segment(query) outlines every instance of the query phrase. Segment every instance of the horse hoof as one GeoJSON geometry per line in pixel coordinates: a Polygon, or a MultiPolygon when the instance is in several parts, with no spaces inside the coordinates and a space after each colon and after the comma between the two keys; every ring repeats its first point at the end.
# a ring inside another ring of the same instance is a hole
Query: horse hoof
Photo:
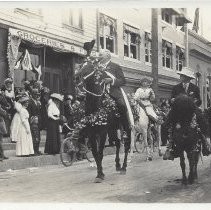
{"type": "Polygon", "coordinates": [[[152,161],[152,157],[148,157],[147,156],[146,161],[152,161]]]}
{"type": "Polygon", "coordinates": [[[126,175],[126,169],[121,169],[120,172],[121,175],[126,175]]]}
{"type": "Polygon", "coordinates": [[[188,183],[187,179],[182,179],[182,185],[187,185],[188,183]]]}
{"type": "Polygon", "coordinates": [[[99,178],[96,177],[94,181],[94,183],[102,183],[103,179],[99,178]]]}
{"type": "Polygon", "coordinates": [[[158,151],[160,157],[164,156],[163,155],[161,151],[161,149],[159,149],[159,153],[158,151]]]}

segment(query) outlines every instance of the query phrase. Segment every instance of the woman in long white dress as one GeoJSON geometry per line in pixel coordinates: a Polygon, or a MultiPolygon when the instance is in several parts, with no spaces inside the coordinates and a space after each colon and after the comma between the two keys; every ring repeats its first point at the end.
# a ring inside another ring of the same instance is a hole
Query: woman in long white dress
{"type": "Polygon", "coordinates": [[[17,102],[15,102],[15,108],[17,111],[12,121],[11,128],[11,138],[13,142],[16,142],[16,155],[19,156],[26,156],[33,155],[34,153],[32,137],[30,129],[29,120],[28,122],[29,116],[29,114],[26,108],[27,108],[29,99],[28,97],[23,97],[17,102]]]}

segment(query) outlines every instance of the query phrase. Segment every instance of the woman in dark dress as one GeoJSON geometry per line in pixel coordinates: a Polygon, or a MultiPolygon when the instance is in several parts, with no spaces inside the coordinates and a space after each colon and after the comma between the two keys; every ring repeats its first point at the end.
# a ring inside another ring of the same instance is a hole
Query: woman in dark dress
{"type": "Polygon", "coordinates": [[[58,154],[60,151],[60,144],[61,146],[60,137],[60,132],[59,128],[60,122],[60,102],[64,101],[63,100],[63,98],[60,94],[54,93],[52,94],[51,94],[47,110],[48,115],[47,128],[47,132],[46,139],[45,148],[44,152],[48,154],[58,154]]]}

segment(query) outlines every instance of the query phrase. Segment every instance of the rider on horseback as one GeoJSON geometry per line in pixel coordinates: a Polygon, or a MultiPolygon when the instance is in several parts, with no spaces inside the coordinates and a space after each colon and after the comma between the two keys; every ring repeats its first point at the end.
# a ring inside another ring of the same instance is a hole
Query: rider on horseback
{"type": "Polygon", "coordinates": [[[151,102],[155,100],[155,94],[153,90],[150,86],[152,82],[149,78],[145,77],[143,77],[140,81],[140,85],[141,85],[137,90],[135,94],[134,98],[145,111],[146,113],[153,122],[157,123],[159,120],[159,118],[155,112],[153,108],[153,106],[151,102]]]}
{"type": "MultiPolygon", "coordinates": [[[[202,145],[206,145],[205,141],[209,141],[207,124],[202,112],[199,107],[201,105],[200,92],[198,86],[197,86],[190,82],[193,79],[195,79],[194,73],[186,67],[184,67],[179,73],[181,82],[177,85],[173,87],[171,99],[172,105],[174,102],[176,97],[182,94],[184,94],[190,97],[191,97],[195,104],[195,111],[196,119],[202,135],[203,136],[202,141],[202,145]]],[[[172,146],[174,142],[173,141],[171,137],[169,140],[169,144],[167,147],[167,149],[163,159],[168,159],[172,160],[177,157],[178,157],[174,150],[172,146]]],[[[170,111],[168,117],[165,123],[168,125],[172,125],[172,123],[176,120],[172,119],[171,110],[170,111]]],[[[203,147],[202,150],[204,155],[209,155],[211,151],[207,151],[207,148],[203,147]]]]}

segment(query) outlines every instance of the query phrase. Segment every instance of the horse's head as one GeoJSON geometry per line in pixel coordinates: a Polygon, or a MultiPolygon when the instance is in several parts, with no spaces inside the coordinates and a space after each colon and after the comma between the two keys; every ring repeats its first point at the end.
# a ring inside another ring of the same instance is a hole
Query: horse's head
{"type": "Polygon", "coordinates": [[[191,97],[190,97],[186,95],[182,94],[178,96],[177,96],[173,104],[172,105],[172,109],[171,111],[172,115],[172,119],[174,122],[175,123],[179,123],[189,125],[192,120],[193,116],[195,112],[196,107],[191,97]]]}
{"type": "Polygon", "coordinates": [[[104,92],[105,87],[104,82],[104,77],[105,73],[104,70],[99,64],[97,60],[87,60],[85,63],[80,66],[79,67],[76,71],[75,76],[76,80],[77,92],[82,93],[88,93],[94,96],[101,96],[104,92]]]}

